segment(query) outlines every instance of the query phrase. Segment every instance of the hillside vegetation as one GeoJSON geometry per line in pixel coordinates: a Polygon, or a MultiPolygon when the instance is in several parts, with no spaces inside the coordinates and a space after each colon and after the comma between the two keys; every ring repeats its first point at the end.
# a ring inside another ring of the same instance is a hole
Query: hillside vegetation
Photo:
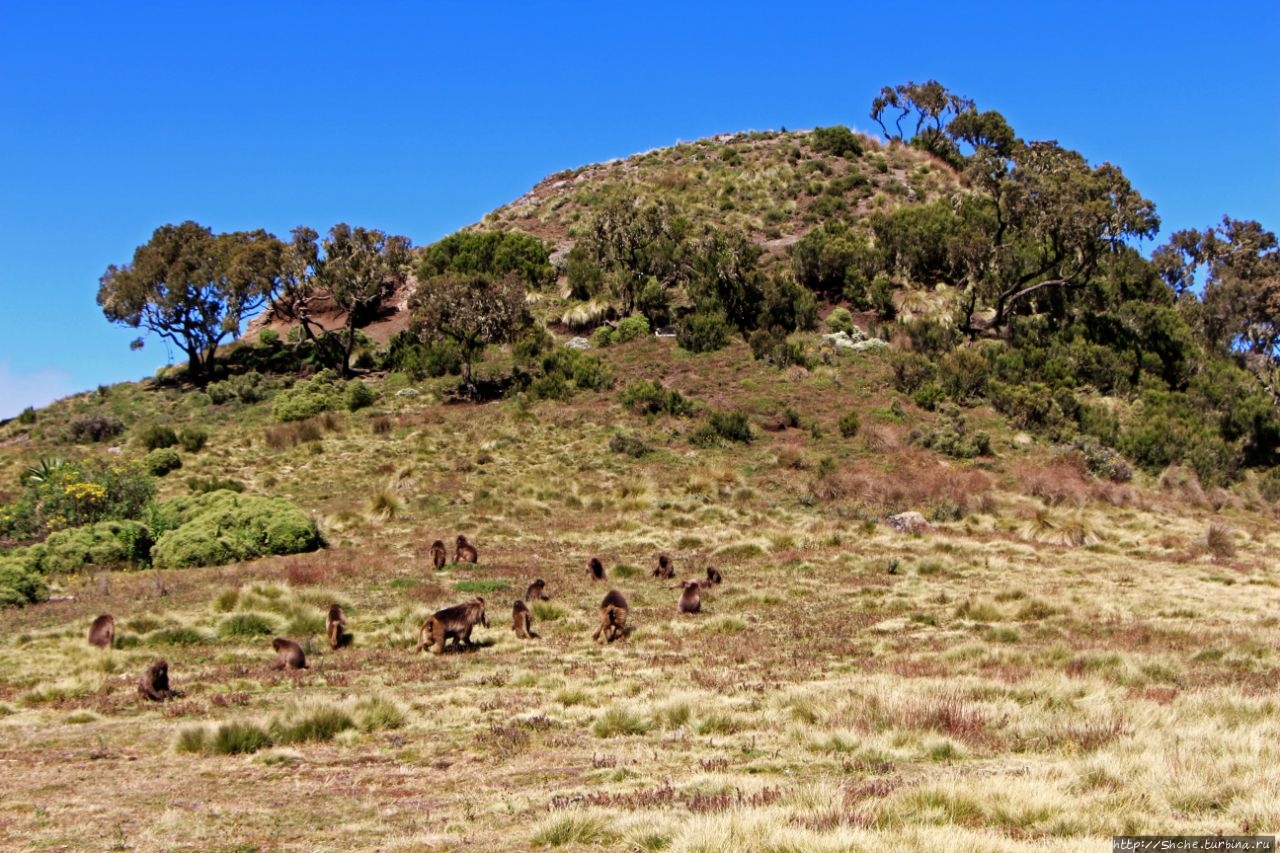
{"type": "Polygon", "coordinates": [[[1262,834],[1280,823],[1275,685],[1280,669],[1274,345],[1265,332],[1276,261],[1274,237],[1249,222],[1179,233],[1147,261],[1130,244],[1151,232],[1155,212],[1112,166],[1093,166],[1050,143],[1023,143],[999,117],[928,83],[885,89],[872,107],[891,139],[881,143],[840,128],[718,137],[554,176],[475,226],[428,248],[364,228],[298,229],[289,244],[262,233],[215,235],[192,223],[160,230],[129,264],[107,270],[98,299],[109,317],[166,336],[185,309],[169,283],[181,274],[222,307],[217,327],[258,301],[270,308],[246,338],[227,346],[213,328],[192,341],[195,360],[146,381],[90,390],[0,425],[0,599],[9,629],[0,640],[0,826],[25,849],[482,850],[1096,850],[1115,834],[1262,834]],[[416,652],[420,627],[435,610],[479,596],[489,615],[465,651],[416,652]],[[593,643],[602,596],[615,587],[631,605],[623,639],[593,643]],[[155,704],[137,695],[138,675],[164,657],[177,697],[155,704]],[[551,597],[529,603],[537,639],[517,639],[508,614],[536,577],[551,597]],[[431,543],[464,534],[480,560],[432,568],[431,543]],[[711,567],[725,580],[702,591],[701,613],[679,613],[680,584],[711,567]],[[324,616],[333,602],[344,608],[352,645],[329,649],[324,616]],[[276,670],[273,637],[301,643],[309,669],[276,670]],[[114,646],[93,649],[84,637],[98,613],[115,615],[114,646]],[[660,553],[673,557],[674,578],[653,577],[660,553]],[[590,557],[603,561],[607,581],[589,578],[590,557]]]}

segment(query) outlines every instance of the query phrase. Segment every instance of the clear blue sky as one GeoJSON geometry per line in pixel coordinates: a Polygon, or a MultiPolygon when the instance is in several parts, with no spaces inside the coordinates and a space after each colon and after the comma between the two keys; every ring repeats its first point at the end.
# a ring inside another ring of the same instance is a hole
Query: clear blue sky
{"type": "Polygon", "coordinates": [[[882,85],[933,78],[1005,116],[1024,139],[1056,139],[1096,163],[1109,159],[1158,207],[1165,231],[1209,227],[1227,213],[1280,231],[1280,2],[1242,2],[757,3],[319,2],[0,2],[0,418],[103,383],[143,378],[170,358],[154,336],[140,353],[128,349],[138,331],[111,325],[96,306],[97,281],[110,263],[125,264],[159,225],[193,219],[219,232],[262,227],[281,236],[302,223],[323,232],[338,221],[406,234],[418,245],[431,243],[519,196],[548,173],[722,132],[843,124],[870,131],[869,104],[882,85]]]}

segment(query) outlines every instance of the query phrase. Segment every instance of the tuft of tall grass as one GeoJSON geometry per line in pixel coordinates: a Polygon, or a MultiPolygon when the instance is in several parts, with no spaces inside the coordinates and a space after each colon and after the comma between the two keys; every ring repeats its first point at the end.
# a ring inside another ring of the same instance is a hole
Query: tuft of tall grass
{"type": "Polygon", "coordinates": [[[220,624],[218,630],[219,636],[225,638],[252,638],[276,633],[277,629],[275,620],[263,614],[254,612],[236,613],[223,620],[220,624]]]}
{"type": "Polygon", "coordinates": [[[625,707],[614,705],[604,711],[592,725],[592,731],[597,737],[604,738],[622,735],[635,735],[644,734],[652,728],[653,722],[625,707]]]}

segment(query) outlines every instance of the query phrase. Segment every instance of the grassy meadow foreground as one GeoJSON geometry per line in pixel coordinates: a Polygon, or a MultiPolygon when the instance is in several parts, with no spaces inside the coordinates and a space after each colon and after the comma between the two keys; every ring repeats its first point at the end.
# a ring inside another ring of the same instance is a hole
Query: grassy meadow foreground
{"type": "Polygon", "coordinates": [[[56,601],[5,612],[0,673],[0,848],[37,850],[669,850],[674,851],[1105,850],[1116,833],[1273,833],[1280,825],[1280,655],[1275,509],[1241,492],[1207,491],[1176,472],[1124,485],[1094,479],[1066,454],[1006,432],[985,408],[963,414],[990,433],[992,454],[971,463],[946,460],[909,445],[907,433],[929,415],[901,405],[877,353],[842,356],[812,370],[751,366],[742,344],[696,358],[651,338],[617,352],[618,383],[656,375],[705,407],[746,411],[755,437],[748,445],[693,447],[691,419],[630,413],[612,392],[582,393],[563,403],[440,404],[445,379],[400,397],[388,381],[373,408],[280,426],[261,407],[219,408],[172,390],[119,386],[57,403],[66,415],[92,403],[208,427],[209,445],[163,482],[181,492],[181,477],[229,477],[313,511],[330,545],[321,552],[211,568],[88,573],[57,578],[56,601]],[[475,628],[478,649],[441,655],[414,652],[419,627],[436,608],[483,595],[491,626],[475,628]],[[704,594],[702,614],[677,614],[678,589],[649,575],[661,551],[673,555],[678,581],[718,566],[726,581],[704,594]],[[612,587],[630,599],[629,636],[608,646],[591,642],[599,599],[612,587]],[[517,640],[510,627],[511,601],[541,576],[552,599],[531,605],[537,640],[517,640]],[[479,549],[479,564],[431,570],[429,545],[463,532],[479,549]],[[138,673],[161,656],[181,697],[159,705],[136,695],[138,673]],[[303,643],[311,668],[294,674],[272,668],[271,638],[282,634],[303,643]],[[331,652],[324,642],[324,614],[333,600],[344,606],[355,645],[331,652]],[[898,534],[876,519],[895,508],[916,508],[935,519],[924,535],[898,534]],[[87,646],[87,626],[102,611],[117,617],[117,649],[87,646]],[[609,449],[619,430],[653,448],[639,458],[609,449]],[[610,579],[594,583],[585,570],[590,556],[602,558],[610,579]],[[862,422],[848,439],[837,424],[852,406],[862,422]]]}

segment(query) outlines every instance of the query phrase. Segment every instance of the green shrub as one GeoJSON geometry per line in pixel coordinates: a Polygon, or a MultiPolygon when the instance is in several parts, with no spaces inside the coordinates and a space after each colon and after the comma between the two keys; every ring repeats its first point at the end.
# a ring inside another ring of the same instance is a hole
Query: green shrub
{"type": "Polygon", "coordinates": [[[604,738],[620,735],[631,735],[644,734],[653,726],[653,722],[632,712],[628,709],[615,705],[607,709],[592,725],[592,731],[597,737],[604,738]]]}
{"type": "Polygon", "coordinates": [[[217,565],[264,556],[290,554],[314,550],[323,544],[314,521],[285,499],[241,495],[225,490],[210,493],[177,498],[164,502],[163,508],[178,526],[158,537],[152,551],[154,565],[164,568],[217,565]]]}
{"type": "Polygon", "coordinates": [[[825,320],[827,327],[833,332],[839,332],[852,333],[854,326],[852,315],[848,310],[842,307],[837,307],[829,313],[825,320]]]}
{"type": "Polygon", "coordinates": [[[211,477],[203,478],[196,476],[191,476],[186,479],[187,488],[193,493],[201,494],[221,490],[225,490],[239,493],[244,491],[245,486],[242,482],[229,478],[219,478],[211,477]]]}
{"type": "Polygon", "coordinates": [[[607,325],[603,325],[596,328],[592,333],[590,339],[591,346],[602,349],[612,346],[617,340],[615,330],[607,325]]]}
{"type": "MultiPolygon", "coordinates": [[[[11,554],[0,556],[0,607],[15,606],[21,607],[27,604],[46,600],[49,596],[48,586],[44,578],[35,567],[30,564],[26,554],[11,554]]],[[[22,552],[27,549],[15,549],[22,552]]]]}
{"type": "Polygon", "coordinates": [[[624,318],[618,322],[615,334],[616,343],[624,343],[648,336],[650,329],[649,321],[644,315],[634,314],[624,318]]]}
{"type": "Polygon", "coordinates": [[[326,411],[341,410],[345,405],[345,383],[333,371],[325,370],[310,379],[298,383],[292,388],[277,394],[273,402],[273,417],[282,422],[305,420],[326,411]]]}
{"type": "Polygon", "coordinates": [[[97,414],[74,416],[69,425],[69,435],[71,440],[77,442],[100,442],[118,435],[124,431],[124,424],[120,419],[109,415],[97,414]]]}
{"type": "Polygon", "coordinates": [[[613,386],[612,369],[599,356],[567,347],[561,347],[553,350],[542,358],[541,367],[545,378],[551,379],[557,377],[567,383],[573,383],[569,393],[559,397],[552,396],[546,398],[555,399],[564,399],[571,395],[573,389],[586,390],[605,390],[613,386]]]}
{"type": "Polygon", "coordinates": [[[353,412],[372,405],[376,399],[376,393],[362,381],[356,380],[346,384],[346,408],[353,412]]]}
{"type": "Polygon", "coordinates": [[[378,696],[372,696],[363,700],[356,705],[357,724],[360,730],[366,733],[381,730],[394,730],[402,727],[405,722],[405,715],[395,703],[378,696]]]}
{"type": "Polygon", "coordinates": [[[146,455],[142,463],[144,468],[154,476],[161,477],[172,471],[182,467],[182,461],[178,452],[169,447],[154,449],[146,455]]]}
{"type": "Polygon", "coordinates": [[[172,447],[178,443],[177,433],[170,427],[162,425],[152,424],[144,428],[138,435],[137,439],[148,451],[153,450],[172,447]]]}
{"type": "Polygon", "coordinates": [[[987,359],[977,350],[965,348],[951,351],[941,358],[938,369],[939,381],[947,395],[952,399],[959,403],[969,402],[981,397],[985,394],[990,367],[987,359]]]}
{"type": "Polygon", "coordinates": [[[256,371],[249,371],[218,382],[210,383],[205,390],[213,403],[219,405],[235,401],[245,404],[252,404],[266,399],[271,390],[271,384],[265,381],[262,375],[256,371]]]}
{"type": "Polygon", "coordinates": [[[828,128],[816,127],[812,133],[812,147],[817,151],[840,157],[851,158],[862,156],[863,147],[860,139],[849,128],[842,125],[836,125],[828,128]]]}
{"type": "Polygon", "coordinates": [[[620,395],[620,400],[625,407],[637,413],[650,415],[665,414],[673,416],[692,416],[694,409],[692,401],[685,398],[677,391],[668,389],[656,380],[643,380],[630,384],[620,395]]]}
{"type": "Polygon", "coordinates": [[[912,393],[934,379],[936,375],[936,368],[932,360],[925,356],[914,352],[895,352],[890,356],[890,364],[893,371],[895,389],[903,393],[912,393]]]}
{"type": "Polygon", "coordinates": [[[912,395],[912,401],[921,408],[927,411],[934,411],[946,398],[946,394],[936,382],[931,381],[918,388],[912,395]]]}
{"type": "Polygon", "coordinates": [[[185,646],[196,645],[206,642],[206,637],[195,628],[185,627],[173,627],[156,630],[149,633],[146,639],[148,645],[154,646],[159,645],[168,645],[185,646]]]}
{"type": "Polygon", "coordinates": [[[682,322],[677,331],[677,343],[684,349],[694,353],[702,353],[718,350],[727,345],[731,329],[725,317],[718,313],[699,312],[690,315],[682,322]]]}
{"type": "Polygon", "coordinates": [[[208,432],[202,428],[194,427],[186,427],[178,433],[178,439],[181,447],[185,452],[193,454],[198,453],[205,447],[208,439],[208,432]]]}
{"type": "Polygon", "coordinates": [[[733,442],[750,443],[753,438],[747,415],[739,411],[723,412],[717,411],[711,413],[707,423],[694,432],[690,439],[696,446],[712,446],[720,443],[721,439],[733,442]]]}
{"type": "Polygon", "coordinates": [[[943,417],[932,427],[924,427],[913,430],[909,437],[911,442],[955,458],[967,459],[990,454],[990,437],[984,432],[971,432],[968,428],[965,420],[954,406],[948,406],[943,412],[943,417]]]}
{"type": "Polygon", "coordinates": [[[43,545],[40,557],[40,568],[47,573],[73,572],[88,566],[116,568],[128,565],[145,565],[149,559],[151,537],[145,524],[132,520],[111,520],[75,528],[66,529],[50,535],[43,545]]]}
{"type": "Polygon", "coordinates": [[[860,420],[856,411],[849,411],[839,420],[839,430],[842,437],[846,439],[850,439],[856,436],[860,428],[860,420]]]}

